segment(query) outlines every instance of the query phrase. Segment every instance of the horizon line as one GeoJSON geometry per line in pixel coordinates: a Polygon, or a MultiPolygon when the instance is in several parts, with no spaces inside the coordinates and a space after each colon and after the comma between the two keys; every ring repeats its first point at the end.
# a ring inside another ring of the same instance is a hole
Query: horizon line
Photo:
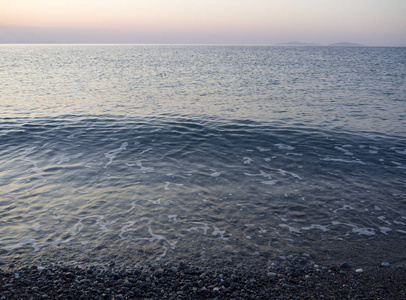
{"type": "Polygon", "coordinates": [[[49,42],[50,43],[39,42],[41,43],[33,42],[9,43],[0,41],[0,45],[107,45],[119,45],[148,46],[163,46],[167,45],[168,46],[262,46],[285,47],[343,47],[358,48],[356,47],[381,48],[385,47],[388,48],[399,48],[406,47],[406,45],[400,45],[396,46],[392,45],[382,45],[378,46],[370,45],[359,44],[355,45],[335,45],[340,43],[324,44],[308,44],[310,45],[290,44],[293,42],[271,44],[255,43],[110,43],[106,42],[102,43],[65,43],[57,43],[49,42]]]}

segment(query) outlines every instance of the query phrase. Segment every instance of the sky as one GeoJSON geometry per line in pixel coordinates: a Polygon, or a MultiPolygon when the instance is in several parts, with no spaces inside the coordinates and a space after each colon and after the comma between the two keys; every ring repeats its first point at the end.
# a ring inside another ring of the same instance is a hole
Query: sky
{"type": "Polygon", "coordinates": [[[197,44],[274,44],[295,41],[322,44],[329,44],[339,42],[353,42],[373,46],[406,46],[406,0],[400,0],[0,0],[0,43],[144,43],[197,44]]]}

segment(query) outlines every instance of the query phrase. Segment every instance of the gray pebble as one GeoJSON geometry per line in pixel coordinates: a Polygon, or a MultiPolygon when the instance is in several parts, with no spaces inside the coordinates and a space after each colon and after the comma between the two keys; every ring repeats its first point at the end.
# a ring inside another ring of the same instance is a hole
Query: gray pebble
{"type": "Polygon", "coordinates": [[[277,275],[277,274],[273,272],[270,272],[266,274],[270,277],[276,277],[277,275]]]}

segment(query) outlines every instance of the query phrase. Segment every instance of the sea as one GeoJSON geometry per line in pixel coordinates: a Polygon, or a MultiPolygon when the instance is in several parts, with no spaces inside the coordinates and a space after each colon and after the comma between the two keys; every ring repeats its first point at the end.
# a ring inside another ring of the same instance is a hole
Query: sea
{"type": "Polygon", "coordinates": [[[406,259],[406,47],[289,47],[222,45],[0,45],[0,263],[18,265],[65,263],[81,265],[126,265],[188,262],[205,265],[228,265],[265,267],[274,261],[300,255],[322,262],[350,262],[356,265],[376,265],[382,262],[397,263],[406,259]]]}

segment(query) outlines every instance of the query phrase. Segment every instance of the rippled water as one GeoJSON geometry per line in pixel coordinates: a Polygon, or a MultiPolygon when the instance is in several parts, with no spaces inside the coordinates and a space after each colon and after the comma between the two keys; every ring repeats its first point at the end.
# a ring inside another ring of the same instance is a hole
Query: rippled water
{"type": "Polygon", "coordinates": [[[21,46],[2,45],[0,49],[0,106],[0,247],[3,251],[1,259],[15,262],[40,261],[76,261],[82,263],[130,262],[184,259],[207,262],[262,263],[272,258],[293,253],[310,253],[315,259],[328,260],[347,258],[370,263],[376,259],[401,260],[406,258],[403,250],[406,244],[406,48],[372,48],[192,46],[21,46]]]}

